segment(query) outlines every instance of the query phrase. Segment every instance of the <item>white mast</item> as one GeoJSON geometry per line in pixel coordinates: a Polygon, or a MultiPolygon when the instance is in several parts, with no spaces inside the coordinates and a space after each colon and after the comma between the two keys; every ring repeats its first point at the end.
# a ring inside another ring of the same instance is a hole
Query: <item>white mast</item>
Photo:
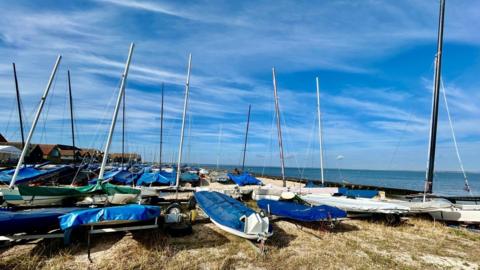
{"type": "Polygon", "coordinates": [[[220,125],[220,126],[218,138],[217,147],[217,154],[216,167],[217,171],[219,169],[219,165],[221,154],[222,134],[223,136],[223,124],[220,125]]]}
{"type": "Polygon", "coordinates": [[[185,121],[188,103],[190,79],[191,64],[192,56],[190,52],[189,56],[187,74],[186,84],[185,87],[185,91],[184,106],[182,120],[181,133],[179,147],[178,159],[176,177],[176,190],[178,190],[179,185],[180,181],[181,167],[182,154],[183,146],[184,135],[185,121]]]}
{"type": "Polygon", "coordinates": [[[275,70],[276,69],[272,68],[272,72],[273,82],[274,92],[275,106],[277,123],[278,139],[280,152],[281,170],[282,175],[283,187],[286,187],[285,174],[285,168],[284,159],[283,146],[282,137],[281,126],[280,115],[278,98],[277,91],[276,79],[275,70]]]}
{"type": "Polygon", "coordinates": [[[118,95],[112,120],[107,140],[104,151],[100,172],[98,177],[99,183],[103,180],[105,169],[106,163],[108,159],[108,154],[112,139],[116,121],[119,109],[125,89],[125,85],[128,74],[129,68],[134,47],[134,43],[131,43],[126,64],[122,77],[119,94],[118,95]]]}
{"type": "Polygon", "coordinates": [[[324,173],[323,154],[323,143],[322,126],[321,115],[320,98],[319,79],[320,78],[316,77],[316,83],[317,103],[317,112],[318,122],[319,132],[318,137],[319,135],[320,153],[320,162],[321,178],[321,182],[323,186],[324,184],[324,173]]]}
{"type": "Polygon", "coordinates": [[[23,163],[24,159],[26,155],[35,129],[40,115],[46,100],[47,96],[56,73],[57,69],[62,57],[62,56],[58,54],[56,62],[52,71],[46,87],[44,93],[42,97],[33,122],[23,148],[21,155],[19,159],[9,186],[11,188],[13,188],[20,169],[23,163]]]}

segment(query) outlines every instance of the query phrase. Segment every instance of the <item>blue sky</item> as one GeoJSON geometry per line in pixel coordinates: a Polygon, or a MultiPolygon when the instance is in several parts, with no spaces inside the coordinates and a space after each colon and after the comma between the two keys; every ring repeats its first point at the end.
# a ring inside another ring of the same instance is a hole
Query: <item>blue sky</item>
{"type": "MultiPolygon", "coordinates": [[[[327,167],[424,170],[426,163],[433,72],[438,16],[438,1],[232,1],[140,1],[100,0],[95,1],[19,1],[0,3],[0,8],[5,11],[0,18],[0,132],[11,140],[19,140],[11,63],[16,61],[24,112],[29,123],[44,88],[57,54],[64,55],[58,75],[34,138],[35,143],[70,143],[66,91],[66,70],[71,69],[78,143],[84,147],[101,147],[104,143],[129,43],[133,41],[136,45],[127,87],[127,149],[143,154],[148,160],[158,156],[160,96],[161,83],[165,81],[165,159],[174,160],[177,151],[188,53],[193,55],[190,104],[185,153],[186,162],[213,163],[240,164],[248,104],[253,104],[247,160],[248,165],[279,165],[276,134],[273,124],[273,94],[271,68],[276,68],[287,163],[291,167],[319,167],[316,119],[315,76],[320,76],[322,110],[327,167]],[[223,134],[219,146],[220,126],[223,134]]],[[[461,154],[467,170],[480,171],[478,154],[480,150],[480,93],[478,89],[480,68],[479,1],[447,1],[443,77],[461,154]]],[[[437,170],[458,170],[444,105],[441,99],[437,170]]],[[[117,152],[120,148],[119,125],[111,148],[117,152]]]]}

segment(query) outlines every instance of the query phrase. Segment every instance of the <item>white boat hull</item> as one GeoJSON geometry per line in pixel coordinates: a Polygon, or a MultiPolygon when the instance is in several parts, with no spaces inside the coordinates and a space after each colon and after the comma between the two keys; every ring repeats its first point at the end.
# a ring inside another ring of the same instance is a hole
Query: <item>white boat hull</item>
{"type": "Polygon", "coordinates": [[[3,198],[6,203],[10,205],[19,206],[44,206],[59,205],[63,202],[72,196],[21,196],[17,188],[11,189],[2,189],[3,198]]]}
{"type": "Polygon", "coordinates": [[[397,204],[384,202],[373,199],[361,198],[349,198],[342,196],[338,197],[334,196],[305,195],[300,197],[307,202],[313,205],[327,205],[339,208],[350,213],[368,213],[372,214],[376,213],[383,214],[403,214],[409,212],[409,207],[397,204]]]}
{"type": "Polygon", "coordinates": [[[434,220],[444,221],[449,222],[456,222],[470,224],[480,224],[480,209],[468,209],[468,206],[466,209],[462,209],[462,207],[457,205],[452,206],[454,207],[428,212],[434,220]]]}
{"type": "Polygon", "coordinates": [[[267,231],[260,233],[263,235],[261,235],[257,233],[254,234],[242,232],[242,231],[235,230],[231,228],[220,224],[214,220],[210,218],[210,219],[216,226],[225,231],[229,233],[237,236],[243,238],[251,240],[258,240],[262,238],[266,238],[272,236],[274,232],[270,232],[270,233],[267,231]]]}
{"type": "Polygon", "coordinates": [[[279,200],[285,192],[289,192],[294,193],[297,195],[304,195],[313,194],[326,196],[330,196],[338,192],[338,188],[334,187],[323,187],[313,188],[293,187],[284,188],[274,187],[261,187],[253,190],[252,195],[252,199],[255,200],[267,199],[272,200],[279,200]]]}

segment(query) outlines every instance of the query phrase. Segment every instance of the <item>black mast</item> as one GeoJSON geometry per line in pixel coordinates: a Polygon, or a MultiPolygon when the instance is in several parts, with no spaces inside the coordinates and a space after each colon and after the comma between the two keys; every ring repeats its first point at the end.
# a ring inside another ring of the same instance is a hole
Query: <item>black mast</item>
{"type": "Polygon", "coordinates": [[[160,141],[159,158],[159,166],[161,170],[162,158],[162,154],[163,136],[163,123],[164,105],[164,83],[162,83],[162,90],[161,107],[161,117],[160,134],[160,141]]]}
{"type": "Polygon", "coordinates": [[[438,29],[437,51],[435,65],[434,87],[431,122],[430,138],[429,153],[429,158],[425,191],[427,193],[432,193],[433,189],[433,180],[435,160],[436,141],[438,120],[439,100],[439,96],[441,76],[442,49],[443,45],[444,18],[445,8],[445,0],[440,0],[439,22],[438,29]]]}
{"type": "Polygon", "coordinates": [[[243,156],[242,167],[242,173],[244,170],[246,154],[247,143],[249,127],[250,117],[251,107],[251,103],[249,106],[247,120],[246,130],[244,144],[243,156]]]}
{"type": "Polygon", "coordinates": [[[22,143],[22,150],[25,144],[24,134],[23,123],[21,106],[21,102],[20,98],[18,82],[17,78],[16,69],[15,63],[12,63],[13,67],[14,76],[16,91],[16,97],[18,110],[19,118],[20,128],[22,143]]]}
{"type": "Polygon", "coordinates": [[[67,72],[68,84],[69,98],[70,110],[71,130],[72,136],[73,156],[74,160],[74,164],[76,164],[77,160],[77,157],[75,143],[74,121],[73,110],[73,102],[72,95],[71,84],[70,71],[68,70],[67,72]]]}

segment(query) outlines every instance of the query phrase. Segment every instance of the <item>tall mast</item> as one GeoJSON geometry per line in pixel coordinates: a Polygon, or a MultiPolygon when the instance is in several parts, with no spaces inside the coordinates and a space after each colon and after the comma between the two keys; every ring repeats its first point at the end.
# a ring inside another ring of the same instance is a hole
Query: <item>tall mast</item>
{"type": "Polygon", "coordinates": [[[9,187],[13,188],[20,169],[23,163],[25,157],[27,153],[32,137],[40,116],[42,110],[46,100],[46,98],[50,89],[57,70],[59,64],[61,60],[61,55],[59,55],[56,60],[54,67],[52,71],[46,87],[43,95],[41,98],[39,106],[37,109],[34,120],[30,129],[24,146],[13,175],[9,187]]]}
{"type": "Polygon", "coordinates": [[[251,103],[249,106],[247,119],[246,130],[244,144],[243,154],[242,169],[242,173],[244,170],[245,164],[246,152],[248,136],[249,126],[250,119],[251,107],[251,103]]]}
{"type": "Polygon", "coordinates": [[[98,178],[99,179],[98,183],[100,183],[104,176],[105,168],[108,157],[109,150],[111,143],[116,121],[118,114],[119,109],[122,98],[124,96],[126,80],[128,75],[129,68],[134,47],[134,43],[131,43],[127,59],[121,81],[120,90],[117,99],[113,116],[112,115],[112,120],[108,136],[106,145],[105,146],[104,153],[101,166],[100,171],[98,178]]]}
{"type": "Polygon", "coordinates": [[[67,71],[68,84],[69,98],[70,110],[71,130],[72,137],[73,155],[73,159],[75,165],[77,161],[77,159],[75,144],[75,140],[74,125],[73,106],[72,92],[71,87],[71,83],[70,70],[67,71]]]}
{"type": "Polygon", "coordinates": [[[283,187],[286,187],[285,172],[285,165],[284,161],[283,144],[282,140],[281,123],[280,118],[279,105],[277,91],[276,77],[275,72],[275,68],[272,68],[273,83],[274,91],[275,108],[276,114],[277,126],[278,136],[278,140],[280,151],[281,170],[283,185],[283,187]]]}
{"type": "Polygon", "coordinates": [[[440,0],[439,22],[438,26],[438,30],[437,51],[435,65],[434,89],[433,94],[433,102],[431,120],[430,138],[429,151],[429,159],[427,172],[427,176],[425,188],[425,193],[432,193],[433,189],[433,181],[435,160],[436,142],[438,119],[439,101],[439,97],[441,74],[442,51],[443,45],[444,19],[445,7],[445,0],[440,0]]]}
{"type": "Polygon", "coordinates": [[[125,116],[126,96],[124,92],[122,98],[123,98],[122,105],[122,153],[121,155],[122,169],[123,167],[125,155],[125,116]]]}
{"type": "Polygon", "coordinates": [[[23,122],[22,116],[21,103],[19,91],[19,87],[17,77],[16,68],[15,63],[12,63],[13,67],[14,76],[16,91],[16,97],[18,110],[19,118],[20,128],[22,143],[22,148],[24,147],[25,143],[24,135],[23,122]]]}
{"type": "Polygon", "coordinates": [[[184,107],[183,111],[182,122],[180,140],[179,146],[178,159],[176,177],[176,190],[178,191],[180,181],[181,169],[182,154],[184,137],[185,120],[187,111],[189,93],[190,79],[191,66],[192,56],[190,52],[189,56],[187,74],[185,89],[184,107]]]}
{"type": "Polygon", "coordinates": [[[221,147],[223,131],[223,124],[221,124],[219,130],[218,140],[217,145],[217,154],[216,167],[217,171],[219,169],[219,165],[221,154],[221,147]]]}
{"type": "Polygon", "coordinates": [[[161,102],[161,115],[160,134],[160,140],[159,159],[159,166],[161,170],[162,159],[162,155],[163,137],[163,124],[164,106],[164,83],[162,83],[161,102]]]}
{"type": "Polygon", "coordinates": [[[322,125],[321,116],[320,97],[319,79],[320,78],[316,77],[316,83],[317,103],[317,113],[319,132],[318,136],[319,136],[320,157],[320,161],[321,181],[322,185],[324,185],[324,165],[323,160],[324,162],[323,151],[323,142],[322,125]]]}

